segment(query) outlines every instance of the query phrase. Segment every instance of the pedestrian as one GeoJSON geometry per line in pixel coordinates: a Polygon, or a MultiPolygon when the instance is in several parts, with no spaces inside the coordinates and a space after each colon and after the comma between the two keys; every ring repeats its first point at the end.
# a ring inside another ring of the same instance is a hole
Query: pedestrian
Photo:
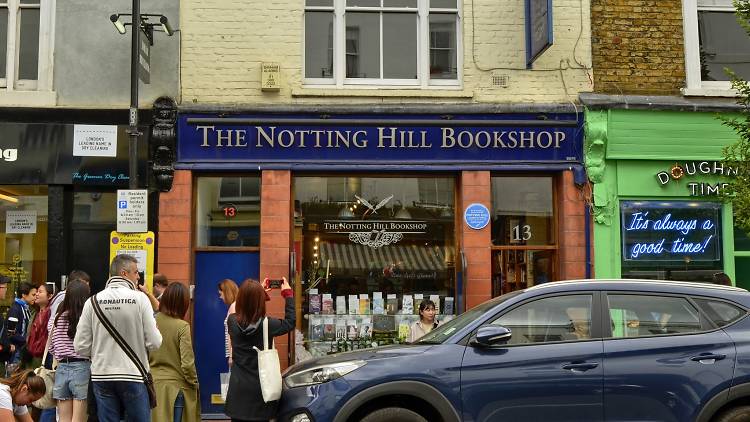
{"type": "MultiPolygon", "coordinates": [[[[91,279],[88,273],[82,270],[75,269],[70,272],[67,278],[68,285],[74,281],[79,280],[84,282],[90,286],[91,284],[91,279]]],[[[50,303],[50,315],[56,315],[58,308],[64,299],[66,295],[66,290],[62,290],[57,294],[53,297],[50,303]]],[[[54,319],[55,318],[50,318],[47,328],[51,331],[54,319]]]]}
{"type": "Polygon", "coordinates": [[[25,367],[22,358],[26,353],[26,343],[29,332],[32,314],[31,307],[34,304],[37,288],[31,284],[23,281],[18,287],[16,297],[8,312],[8,318],[16,318],[17,322],[14,332],[11,336],[12,342],[16,345],[16,349],[6,365],[6,376],[8,376],[19,367],[25,367]]]}
{"type": "Polygon", "coordinates": [[[83,422],[87,420],[87,404],[91,362],[89,358],[76,353],[73,343],[83,308],[90,295],[89,285],[80,280],[75,280],[67,285],[67,293],[54,318],[49,351],[59,363],[56,370],[53,397],[57,402],[57,413],[59,417],[59,422],[83,422]]]}
{"type": "MultiPolygon", "coordinates": [[[[12,343],[10,334],[8,332],[8,326],[5,319],[0,314],[0,362],[4,363],[9,360],[16,348],[15,344],[12,343]]],[[[0,300],[3,300],[7,296],[8,286],[11,281],[9,277],[0,274],[0,300]]]]}
{"type": "Polygon", "coordinates": [[[252,279],[245,280],[239,289],[236,304],[236,312],[228,317],[228,325],[232,346],[232,357],[233,361],[225,407],[225,412],[234,422],[268,420],[275,418],[277,411],[278,401],[264,402],[261,389],[258,368],[258,355],[254,347],[263,350],[263,319],[268,319],[268,344],[272,342],[274,337],[288,333],[295,328],[295,304],[291,287],[284,277],[281,287],[281,294],[285,299],[285,315],[284,319],[266,318],[266,301],[268,285],[263,285],[252,279]]]}
{"type": "Polygon", "coordinates": [[[0,421],[33,422],[27,406],[42,397],[46,391],[46,386],[43,378],[35,374],[33,370],[19,371],[9,377],[0,380],[0,421]]]}
{"type": "Polygon", "coordinates": [[[148,371],[148,360],[147,351],[154,351],[160,346],[162,339],[156,325],[151,306],[147,297],[136,289],[140,279],[136,258],[126,254],[120,254],[113,259],[110,268],[110,277],[107,281],[104,289],[85,303],[74,340],[74,347],[77,354],[91,359],[91,375],[99,422],[119,422],[123,409],[128,422],[149,422],[151,412],[147,387],[139,369],[108,331],[95,311],[91,300],[96,300],[104,316],[133,351],[140,364],[148,371]]]}
{"type": "Polygon", "coordinates": [[[54,284],[48,283],[42,283],[37,288],[35,300],[35,306],[39,307],[32,321],[27,344],[27,350],[32,359],[31,367],[34,368],[41,366],[41,359],[43,356],[47,341],[49,332],[47,327],[50,317],[50,301],[54,294],[54,284]]]}
{"type": "Polygon", "coordinates": [[[713,274],[713,283],[715,284],[727,286],[733,286],[731,278],[725,273],[723,272],[718,272],[713,274]]]}
{"type": "Polygon", "coordinates": [[[169,284],[168,278],[164,274],[158,273],[153,274],[153,289],[156,300],[160,301],[163,294],[169,284]]]}
{"type": "MultiPolygon", "coordinates": [[[[34,307],[38,307],[38,310],[33,318],[27,343],[27,352],[31,359],[30,368],[36,368],[42,366],[42,359],[47,344],[48,334],[47,324],[50,317],[50,310],[49,303],[54,294],[54,283],[42,283],[37,288],[34,307]]],[[[33,420],[40,420],[42,413],[46,412],[54,415],[55,409],[50,409],[42,410],[32,406],[31,411],[33,420]]],[[[46,421],[51,421],[51,419],[46,419],[46,421]]]]}
{"type": "Polygon", "coordinates": [[[176,282],[169,285],[161,295],[159,311],[156,316],[156,324],[162,336],[161,347],[149,355],[149,362],[154,380],[157,398],[157,406],[153,411],[151,417],[152,422],[172,421],[177,422],[200,422],[200,407],[198,397],[198,380],[192,343],[190,325],[183,319],[189,307],[190,301],[188,289],[181,283],[176,282]]]}
{"type": "Polygon", "coordinates": [[[235,313],[235,302],[238,290],[237,284],[232,279],[225,279],[220,281],[217,286],[220,299],[228,306],[227,314],[224,320],[224,335],[225,355],[230,369],[232,364],[231,342],[230,342],[227,324],[227,320],[230,315],[235,313]]]}
{"type": "Polygon", "coordinates": [[[426,299],[419,304],[419,312],[420,320],[413,323],[411,327],[407,341],[412,342],[417,340],[428,333],[439,325],[439,322],[435,319],[436,309],[435,303],[432,300],[426,299]]]}

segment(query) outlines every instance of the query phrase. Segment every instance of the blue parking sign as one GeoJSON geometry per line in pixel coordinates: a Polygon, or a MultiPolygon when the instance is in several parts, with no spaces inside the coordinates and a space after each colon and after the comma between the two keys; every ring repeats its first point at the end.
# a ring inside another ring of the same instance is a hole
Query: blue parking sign
{"type": "Polygon", "coordinates": [[[118,202],[118,209],[127,209],[128,206],[128,202],[125,200],[121,200],[119,201],[118,202]]]}

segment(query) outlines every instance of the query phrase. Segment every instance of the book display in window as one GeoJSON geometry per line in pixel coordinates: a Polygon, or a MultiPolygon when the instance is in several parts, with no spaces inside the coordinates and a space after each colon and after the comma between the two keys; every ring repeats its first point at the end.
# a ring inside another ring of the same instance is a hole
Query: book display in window
{"type": "Polygon", "coordinates": [[[358,314],[359,308],[359,299],[357,295],[349,295],[348,298],[349,309],[348,310],[350,315],[354,315],[358,314]]]}
{"type": "Polygon", "coordinates": [[[372,311],[373,315],[385,314],[385,303],[381,292],[373,292],[373,307],[372,311]]]}
{"type": "Polygon", "coordinates": [[[323,336],[324,340],[330,341],[335,339],[335,325],[333,316],[324,317],[323,336]]]}
{"type": "Polygon", "coordinates": [[[322,297],[322,313],[328,315],[333,314],[333,300],[331,294],[323,294],[322,297]]]}
{"type": "Polygon", "coordinates": [[[336,299],[336,314],[339,315],[343,315],[347,314],[346,303],[346,297],[344,296],[337,296],[336,299]]]}
{"type": "Polygon", "coordinates": [[[386,306],[386,313],[389,315],[394,315],[397,313],[398,309],[398,303],[397,298],[395,294],[389,294],[387,295],[386,306]]]}
{"type": "Polygon", "coordinates": [[[319,294],[317,289],[310,289],[309,294],[309,314],[320,314],[322,309],[321,306],[321,295],[319,294]]]}
{"type": "Polygon", "coordinates": [[[413,299],[412,295],[403,295],[402,302],[402,314],[414,314],[414,306],[413,299]]]}
{"type": "Polygon", "coordinates": [[[359,297],[359,314],[362,315],[369,315],[370,313],[370,304],[369,295],[367,294],[360,294],[359,297]]]}

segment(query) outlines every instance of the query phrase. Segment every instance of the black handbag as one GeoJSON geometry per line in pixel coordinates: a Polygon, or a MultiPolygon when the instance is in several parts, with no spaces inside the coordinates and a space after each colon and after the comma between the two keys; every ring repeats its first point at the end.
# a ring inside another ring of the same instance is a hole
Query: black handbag
{"type": "Polygon", "coordinates": [[[96,300],[94,295],[90,299],[95,313],[105,328],[125,353],[133,362],[140,372],[148,392],[150,406],[153,410],[157,405],[156,394],[151,373],[146,370],[144,366],[140,361],[135,353],[132,349],[116,330],[109,320],[107,319],[96,300]]]}

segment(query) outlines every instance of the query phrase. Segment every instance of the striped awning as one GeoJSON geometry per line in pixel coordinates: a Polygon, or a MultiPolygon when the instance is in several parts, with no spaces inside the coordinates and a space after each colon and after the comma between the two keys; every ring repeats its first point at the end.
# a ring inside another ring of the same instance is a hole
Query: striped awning
{"type": "Polygon", "coordinates": [[[395,266],[402,270],[419,271],[439,271],[447,269],[446,252],[453,256],[453,246],[391,245],[379,248],[373,248],[363,245],[353,243],[349,244],[322,242],[320,246],[321,260],[321,266],[326,267],[330,258],[330,268],[353,270],[367,270],[375,268],[384,268],[388,266],[395,266]]]}

